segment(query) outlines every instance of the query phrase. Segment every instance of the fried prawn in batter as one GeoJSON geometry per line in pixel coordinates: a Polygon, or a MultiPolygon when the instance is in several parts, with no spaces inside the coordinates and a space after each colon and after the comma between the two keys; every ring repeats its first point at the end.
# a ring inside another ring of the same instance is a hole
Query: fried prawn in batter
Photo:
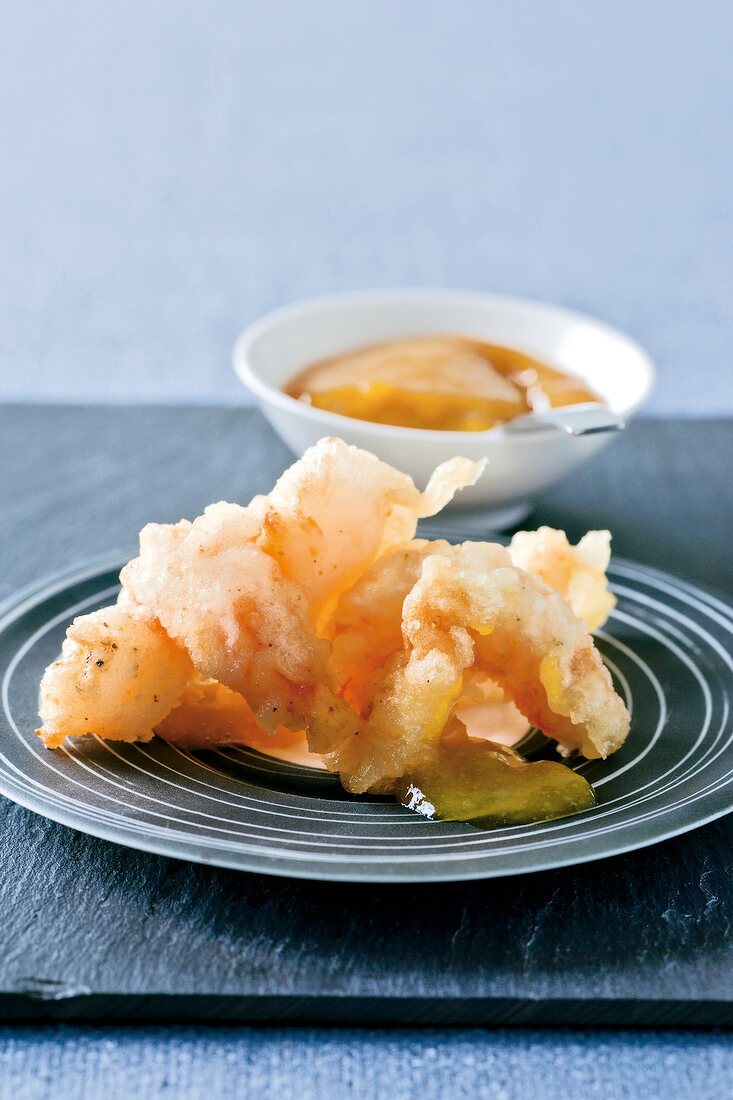
{"type": "Polygon", "coordinates": [[[567,603],[538,578],[514,567],[507,551],[499,545],[468,543],[423,557],[420,576],[404,600],[401,625],[404,648],[395,652],[371,678],[372,699],[361,704],[368,716],[366,730],[335,747],[328,763],[341,773],[343,784],[352,792],[380,788],[425,761],[452,720],[464,692],[467,670],[483,674],[502,688],[505,695],[531,723],[567,748],[577,748],[588,757],[606,756],[624,741],[630,721],[584,623],[575,616],[567,603]]]}
{"type": "Polygon", "coordinates": [[[448,542],[413,539],[395,547],[378,558],[350,589],[342,594],[326,627],[332,642],[334,660],[339,676],[341,693],[360,714],[371,704],[370,683],[389,657],[403,648],[402,613],[405,598],[419,578],[424,560],[433,553],[450,553],[452,548],[448,542]]]}
{"type": "Polygon", "coordinates": [[[103,738],[122,741],[146,741],[152,738],[155,727],[173,707],[194,670],[188,654],[171,640],[153,614],[131,603],[122,603],[76,618],[68,629],[62,648],[61,659],[48,667],[41,683],[41,717],[44,725],[37,731],[48,748],[61,746],[66,738],[93,733],[103,738]]]}
{"type": "Polygon", "coordinates": [[[245,745],[257,748],[287,748],[302,742],[305,736],[303,731],[292,731],[281,725],[272,733],[264,732],[256,722],[254,714],[243,696],[217,682],[195,673],[186,685],[175,706],[163,720],[156,725],[155,732],[168,743],[187,751],[195,751],[229,745],[245,745]]]}
{"type": "Polygon", "coordinates": [[[261,728],[273,732],[280,724],[295,731],[307,727],[313,752],[359,729],[352,707],[337,694],[338,678],[332,662],[330,642],[318,635],[317,622],[327,606],[388,546],[413,534],[419,517],[440,508],[458,487],[476,479],[482,467],[464,460],[453,460],[437,470],[424,494],[419,493],[410,479],[367,453],[333,439],[323,440],[282,476],[269,497],[256,497],[249,507],[223,503],[210,506],[197,520],[172,526],[149,524],[140,535],[140,554],[121,573],[122,583],[136,601],[153,609],[170,636],[188,651],[198,671],[246,697],[261,728]]]}
{"type": "MultiPolygon", "coordinates": [[[[303,739],[339,774],[346,790],[393,792],[416,777],[460,802],[466,792],[435,777],[454,767],[456,780],[481,760],[483,776],[502,775],[508,798],[520,780],[513,753],[466,737],[465,711],[476,704],[491,708],[496,725],[534,723],[562,747],[593,757],[612,753],[626,737],[629,718],[588,632],[601,626],[614,602],[607,588],[608,533],[592,531],[574,548],[560,531],[516,534],[508,551],[497,544],[430,542],[414,538],[418,519],[442,509],[457,489],[476,481],[482,465],[456,458],[438,468],[423,493],[403,474],[363,451],[331,438],[320,442],[284,473],[269,495],[256,497],[249,506],[215,503],[193,522],[147,526],[141,533],[139,555],[121,571],[123,588],[117,606],[74,620],[58,661],[47,669],[42,685],[42,739],[51,748],[85,732],[122,740],[149,740],[155,732],[181,750],[232,744],[287,747],[303,739]]],[[[574,787],[564,813],[582,804],[574,787]]],[[[520,799],[512,813],[529,814],[528,802],[520,799]]],[[[475,804],[488,805],[478,779],[475,804]]],[[[535,766],[526,765],[537,783],[545,782],[535,766]]]]}
{"type": "Polygon", "coordinates": [[[328,641],[318,636],[317,621],[326,608],[385,548],[414,534],[418,517],[438,511],[461,486],[476,481],[482,466],[457,458],[437,469],[424,494],[417,491],[410,478],[368,454],[333,438],[314,446],[281,477],[269,497],[256,497],[248,508],[222,503],[211,507],[192,524],[150,525],[141,533],[140,555],[123,570],[120,609],[111,609],[99,636],[97,616],[86,616],[71,628],[60,660],[49,669],[42,684],[42,735],[48,745],[60,745],[66,736],[89,732],[127,740],[148,739],[190,682],[173,727],[186,715],[201,723],[212,739],[225,714],[244,713],[241,703],[225,696],[226,689],[245,700],[257,726],[270,733],[287,728],[299,733],[308,724],[313,745],[359,728],[351,707],[335,693],[336,679],[328,641]],[[98,655],[109,643],[114,663],[98,655]],[[202,682],[215,681],[219,686],[203,693],[202,682]],[[124,664],[123,655],[141,656],[124,664]]]}
{"type": "Polygon", "coordinates": [[[601,530],[587,532],[575,547],[570,544],[565,532],[544,526],[534,531],[522,531],[515,534],[508,549],[513,563],[527,572],[535,574],[567,600],[577,616],[585,621],[590,631],[594,632],[602,627],[617,601],[608,588],[606,573],[610,559],[610,532],[601,530]]]}
{"type": "MultiPolygon", "coordinates": [[[[341,694],[363,715],[370,713],[376,685],[381,681],[386,660],[403,648],[402,611],[405,599],[419,578],[425,559],[435,554],[453,556],[455,548],[446,542],[414,539],[383,554],[339,600],[329,625],[335,660],[342,683],[341,694]]],[[[607,586],[605,572],[610,554],[608,531],[589,531],[575,548],[570,545],[564,532],[544,527],[537,532],[517,532],[509,548],[511,563],[539,576],[550,587],[563,596],[575,614],[594,630],[602,626],[615,601],[607,586]]],[[[501,685],[479,668],[470,668],[465,671],[458,714],[461,718],[490,728],[495,736],[512,742],[531,726],[501,685]]]]}
{"type": "Polygon", "coordinates": [[[435,470],[424,493],[417,490],[411,478],[366,452],[334,438],[323,439],[282,475],[268,497],[256,497],[245,511],[256,530],[256,545],[277,561],[284,575],[298,584],[308,601],[309,613],[319,628],[336,600],[382,553],[414,536],[418,519],[438,513],[460,488],[475,483],[485,465],[460,458],[449,459],[435,470]]]}
{"type": "Polygon", "coordinates": [[[125,588],[144,606],[152,607],[170,636],[188,652],[197,670],[245,697],[261,727],[272,732],[280,725],[299,731],[312,717],[313,707],[328,699],[335,708],[339,706],[333,691],[335,684],[328,641],[318,637],[307,612],[307,602],[298,585],[283,576],[276,562],[251,542],[241,537],[248,520],[244,509],[225,504],[212,506],[194,524],[181,523],[173,530],[149,524],[140,535],[140,554],[120,574],[125,588]]]}

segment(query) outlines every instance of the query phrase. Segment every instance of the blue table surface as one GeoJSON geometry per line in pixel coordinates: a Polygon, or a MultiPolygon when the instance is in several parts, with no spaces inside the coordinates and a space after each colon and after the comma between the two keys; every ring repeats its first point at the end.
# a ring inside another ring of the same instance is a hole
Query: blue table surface
{"type": "Polygon", "coordinates": [[[29,1100],[63,1096],[65,1100],[150,1098],[279,1097],[283,1100],[316,1100],[346,1096],[362,1100],[410,1095],[425,1100],[545,1100],[676,1100],[725,1100],[733,1094],[733,1056],[729,1037],[721,1034],[639,1032],[631,1033],[504,1031],[282,1029],[178,1027],[88,1029],[59,1025],[50,1028],[0,1029],[0,1097],[29,1100]]]}
{"type": "MultiPolygon", "coordinates": [[[[730,140],[732,6],[723,0],[686,4],[662,0],[573,3],[379,0],[238,2],[234,0],[70,0],[63,4],[5,0],[0,38],[0,134],[4,165],[0,180],[0,400],[245,402],[229,366],[230,345],[239,329],[267,309],[305,296],[363,286],[456,285],[546,299],[596,314],[642,340],[659,364],[660,384],[648,411],[658,414],[733,414],[733,311],[733,147],[730,140]]],[[[55,1027],[0,1028],[0,1098],[257,1095],[385,1097],[402,1088],[422,1097],[723,1097],[733,1094],[733,1062],[728,1037],[713,1033],[572,1033],[156,1027],[55,1027]]]]}

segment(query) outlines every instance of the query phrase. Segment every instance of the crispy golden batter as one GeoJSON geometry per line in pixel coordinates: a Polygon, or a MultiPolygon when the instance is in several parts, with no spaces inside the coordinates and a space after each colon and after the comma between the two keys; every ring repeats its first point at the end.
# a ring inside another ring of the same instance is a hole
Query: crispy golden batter
{"type": "Polygon", "coordinates": [[[269,496],[255,498],[246,511],[257,523],[257,545],[277,561],[285,575],[296,582],[306,596],[313,619],[319,623],[335,601],[382,553],[414,536],[418,519],[438,513],[460,488],[475,483],[485,465],[457,457],[437,467],[424,493],[419,492],[410,478],[368,453],[334,438],[322,440],[281,476],[269,496]]]}
{"type": "Polygon", "coordinates": [[[509,549],[511,559],[516,566],[541,577],[543,581],[565,598],[577,616],[585,621],[590,631],[600,630],[617,601],[608,588],[606,573],[610,559],[610,531],[590,531],[573,547],[564,532],[544,526],[537,530],[517,532],[513,537],[509,549]]]}
{"type": "Polygon", "coordinates": [[[605,756],[622,744],[629,720],[587,629],[601,625],[614,603],[605,582],[609,535],[593,531],[572,548],[563,533],[547,529],[515,536],[509,551],[496,544],[431,542],[414,539],[418,519],[439,510],[458,488],[476,480],[482,466],[457,458],[439,468],[422,494],[407,476],[340,440],[323,440],[286,472],[268,496],[255,498],[248,507],[219,502],[192,522],[147,526],[141,533],[139,555],[122,570],[123,589],[117,606],[74,620],[59,660],[47,670],[42,685],[42,739],[51,748],[86,732],[123,740],[149,740],[154,731],[184,750],[241,742],[263,748],[292,745],[306,734],[311,751],[321,753],[349,791],[391,791],[397,782],[453,758],[444,752],[446,737],[465,739],[464,710],[475,703],[491,709],[495,726],[521,730],[523,721],[536,725],[566,749],[579,749],[587,756],[605,756]]]}
{"type": "Polygon", "coordinates": [[[424,560],[433,553],[451,553],[451,545],[444,541],[431,542],[417,538],[399,545],[380,556],[362,575],[352,587],[342,594],[325,628],[332,641],[334,659],[338,672],[343,695],[360,714],[372,701],[368,686],[374,672],[383,666],[387,658],[403,648],[402,611],[405,598],[419,578],[424,560]]]}
{"type": "Polygon", "coordinates": [[[258,726],[253,713],[243,696],[214,681],[195,674],[185,687],[175,707],[155,728],[155,732],[167,742],[187,751],[206,749],[229,744],[242,744],[261,749],[286,748],[301,743],[306,735],[301,731],[292,731],[281,725],[272,733],[267,733],[258,726]]]}
{"type": "Polygon", "coordinates": [[[327,607],[386,547],[413,534],[419,516],[433,513],[451,497],[455,489],[476,479],[482,467],[458,458],[437,469],[424,495],[418,492],[409,478],[367,453],[330,438],[311,449],[281,477],[269,497],[257,497],[248,508],[226,503],[213,504],[192,524],[185,521],[173,526],[149,524],[140,535],[140,555],[121,571],[122,583],[136,601],[154,610],[168,633],[188,651],[198,671],[245,696],[262,728],[273,731],[280,724],[297,731],[307,726],[313,751],[337,738],[353,734],[358,727],[352,710],[336,692],[337,678],[328,641],[318,636],[317,623],[327,607]]]}
{"type": "MultiPolygon", "coordinates": [[[[339,600],[329,626],[334,648],[334,657],[342,682],[342,694],[365,717],[369,715],[388,659],[403,649],[402,612],[405,599],[419,578],[426,559],[436,554],[455,559],[455,547],[443,541],[431,542],[414,539],[383,555],[339,600]]],[[[608,590],[605,573],[610,553],[608,532],[590,532],[573,548],[564,533],[545,527],[536,532],[523,532],[516,534],[509,549],[511,563],[499,547],[493,566],[484,543],[481,551],[485,567],[514,564],[541,577],[544,582],[567,600],[575,614],[595,630],[602,625],[616,600],[608,590]]],[[[528,729],[531,723],[520,712],[515,698],[477,663],[464,671],[459,709],[462,717],[487,719],[492,729],[511,738],[528,729]],[[481,706],[483,711],[467,711],[471,707],[481,706]]],[[[567,746],[578,747],[576,738],[571,738],[567,746]]]]}
{"type": "Polygon", "coordinates": [[[42,680],[40,714],[44,725],[37,731],[48,748],[61,746],[66,738],[93,733],[106,739],[125,741],[151,740],[154,728],[173,707],[193,669],[189,656],[170,639],[152,614],[130,604],[104,608],[75,619],[68,629],[60,660],[49,666],[42,680]]]}
{"type": "Polygon", "coordinates": [[[329,764],[339,771],[347,790],[363,791],[402,775],[429,757],[463,697],[466,670],[479,671],[498,684],[529,721],[568,748],[578,748],[588,757],[606,756],[620,745],[628,732],[629,718],[584,624],[576,618],[567,603],[538,578],[515,568],[506,550],[498,545],[467,543],[424,558],[419,579],[404,600],[402,617],[403,651],[397,651],[372,678],[373,695],[366,729],[333,748],[329,764]]]}
{"type": "Polygon", "coordinates": [[[418,517],[438,511],[460,486],[474,482],[483,466],[458,458],[437,469],[425,493],[419,493],[410,478],[368,454],[332,438],[313,447],[282,477],[268,497],[257,497],[248,508],[222,503],[211,507],[192,524],[148,525],[141,534],[140,555],[122,571],[123,589],[118,608],[81,619],[71,629],[60,660],[48,670],[42,685],[42,736],[49,746],[61,744],[66,736],[89,732],[127,740],[146,739],[176,701],[191,673],[191,659],[204,679],[213,679],[244,695],[262,729],[272,732],[282,725],[299,732],[308,723],[313,744],[356,730],[354,711],[333,691],[337,680],[327,641],[317,635],[317,617],[385,548],[413,535],[418,517]]]}
{"type": "Polygon", "coordinates": [[[194,524],[179,525],[177,541],[171,545],[170,530],[149,524],[141,534],[139,557],[126,566],[121,575],[125,588],[143,605],[154,608],[165,629],[189,654],[199,672],[244,695],[262,727],[272,731],[280,724],[299,731],[310,718],[315,699],[330,695],[335,684],[328,641],[317,637],[303,593],[293,581],[284,577],[276,562],[251,542],[243,541],[242,532],[248,521],[246,510],[230,505],[213,505],[194,524]]]}

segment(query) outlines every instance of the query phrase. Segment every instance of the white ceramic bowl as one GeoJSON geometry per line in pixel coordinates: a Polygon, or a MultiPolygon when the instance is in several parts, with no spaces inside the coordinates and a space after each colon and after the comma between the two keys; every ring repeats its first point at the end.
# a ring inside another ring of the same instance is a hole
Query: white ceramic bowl
{"type": "Polygon", "coordinates": [[[323,436],[334,435],[368,450],[411,475],[421,489],[437,464],[455,455],[488,459],[487,467],[476,485],[457,494],[454,509],[483,509],[483,519],[497,526],[512,524],[528,511],[535,496],[581,465],[610,442],[613,432],[572,437],[550,426],[518,436],[500,426],[483,432],[436,431],[374,424],[318,409],[282,393],[282,388],[302,367],[320,359],[378,341],[436,333],[460,334],[519,349],[580,378],[599,394],[611,411],[626,421],[641,407],[653,388],[655,373],[652,362],[642,348],[624,334],[586,316],[541,303],[483,294],[445,290],[399,289],[342,294],[311,300],[274,311],[247,328],[234,345],[234,366],[240,378],[254,394],[264,415],[286,444],[298,455],[323,436]]]}

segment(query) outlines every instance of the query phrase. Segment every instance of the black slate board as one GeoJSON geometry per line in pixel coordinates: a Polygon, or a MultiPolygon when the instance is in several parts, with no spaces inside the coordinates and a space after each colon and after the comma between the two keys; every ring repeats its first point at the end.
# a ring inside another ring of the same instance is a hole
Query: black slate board
{"type": "MultiPolygon", "coordinates": [[[[72,831],[0,799],[0,1015],[5,1019],[190,1019],[582,1025],[724,1025],[733,1022],[733,952],[732,817],[648,850],[596,864],[507,880],[415,887],[354,886],[285,881],[192,865],[125,849],[72,831]]],[[[244,500],[267,487],[290,458],[257,414],[249,410],[17,408],[0,409],[0,502],[5,523],[0,556],[0,598],[41,575],[132,542],[146,519],[175,520],[218,498],[244,500]]],[[[616,552],[733,593],[730,547],[733,517],[729,480],[733,457],[733,421],[635,423],[593,465],[540,501],[531,522],[565,526],[573,538],[592,525],[612,527],[616,552]]]]}

